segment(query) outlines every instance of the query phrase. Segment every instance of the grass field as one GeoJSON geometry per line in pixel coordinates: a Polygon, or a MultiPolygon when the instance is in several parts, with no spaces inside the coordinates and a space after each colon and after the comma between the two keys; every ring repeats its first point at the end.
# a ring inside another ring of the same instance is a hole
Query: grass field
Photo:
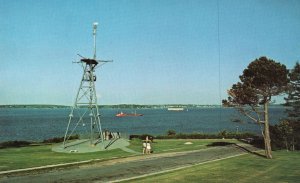
{"type": "MultiPolygon", "coordinates": [[[[184,151],[200,149],[207,148],[206,144],[207,145],[213,142],[219,142],[221,141],[233,143],[242,143],[234,139],[228,139],[224,140],[220,139],[204,139],[198,140],[200,139],[165,139],[163,140],[154,140],[154,143],[152,143],[152,148],[154,152],[154,153],[173,152],[184,151]],[[188,145],[185,144],[185,142],[192,142],[192,144],[188,145]]],[[[128,147],[136,151],[141,152],[142,148],[141,143],[141,141],[135,139],[131,141],[131,145],[128,147]]]]}
{"type": "Polygon", "coordinates": [[[54,164],[74,162],[92,159],[110,159],[114,157],[123,157],[128,156],[131,154],[118,149],[113,150],[109,151],[104,151],[100,153],[88,153],[78,154],[74,153],[70,154],[63,153],[59,153],[51,151],[51,145],[43,145],[41,146],[37,146],[31,147],[33,146],[19,148],[15,148],[1,149],[0,152],[0,171],[8,170],[25,168],[41,166],[54,164]]]}
{"type": "Polygon", "coordinates": [[[274,159],[270,160],[254,155],[249,154],[227,159],[195,166],[188,168],[171,172],[148,177],[140,179],[132,180],[130,182],[174,182],[200,182],[211,183],[209,182],[218,183],[230,183],[234,182],[243,183],[271,183],[278,182],[282,183],[287,182],[292,183],[296,182],[300,182],[300,152],[273,151],[274,159]]]}
{"type": "MultiPolygon", "coordinates": [[[[91,153],[59,153],[51,151],[51,145],[42,145],[40,146],[31,146],[18,148],[14,148],[0,149],[0,171],[18,169],[48,165],[63,163],[75,162],[93,159],[109,160],[109,159],[132,156],[133,154],[117,149],[107,151],[103,151],[91,153]]],[[[206,145],[217,141],[223,141],[237,143],[237,140],[223,140],[217,139],[219,140],[155,140],[153,144],[152,144],[154,152],[155,153],[174,152],[207,148],[206,145]],[[192,142],[194,144],[188,145],[183,144],[188,141],[192,142]]],[[[142,142],[139,140],[132,140],[129,148],[134,150],[138,152],[142,152],[142,142]]]]}

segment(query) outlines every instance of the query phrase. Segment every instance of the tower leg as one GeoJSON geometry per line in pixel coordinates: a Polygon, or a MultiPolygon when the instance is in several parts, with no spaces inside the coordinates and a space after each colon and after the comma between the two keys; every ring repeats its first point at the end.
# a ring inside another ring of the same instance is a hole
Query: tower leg
{"type": "Polygon", "coordinates": [[[92,146],[94,139],[94,134],[93,136],[94,131],[94,127],[92,126],[94,126],[93,121],[93,117],[92,110],[91,108],[90,115],[90,120],[91,124],[90,129],[91,130],[90,133],[91,133],[90,136],[90,143],[92,146]]]}
{"type": "Polygon", "coordinates": [[[64,136],[63,147],[66,148],[67,135],[69,130],[70,123],[73,116],[73,109],[74,111],[73,107],[72,110],[69,116],[69,120],[66,131],[64,136]]]}
{"type": "Polygon", "coordinates": [[[94,71],[95,65],[88,63],[84,66],[83,70],[83,74],[79,89],[78,89],[75,101],[70,114],[69,116],[69,120],[66,132],[65,133],[63,145],[65,149],[67,147],[67,143],[70,137],[73,133],[81,121],[84,125],[83,121],[89,119],[84,118],[84,116],[88,111],[89,113],[90,127],[90,130],[87,129],[87,134],[89,130],[90,132],[89,139],[91,145],[95,144],[99,142],[101,137],[101,142],[103,142],[103,136],[101,124],[100,120],[100,116],[98,107],[97,100],[95,85],[95,80],[94,71]],[[82,110],[84,107],[86,110],[82,116],[81,115],[79,119],[73,130],[70,130],[71,126],[73,128],[71,123],[76,118],[73,116],[75,109],[82,110]],[[96,136],[98,130],[98,134],[96,138],[96,136]]]}

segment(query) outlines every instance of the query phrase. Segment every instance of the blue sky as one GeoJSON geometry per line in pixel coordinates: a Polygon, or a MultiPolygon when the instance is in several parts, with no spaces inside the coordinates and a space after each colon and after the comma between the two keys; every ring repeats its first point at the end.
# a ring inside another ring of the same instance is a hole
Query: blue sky
{"type": "Polygon", "coordinates": [[[47,0],[43,1],[31,0],[0,0],[0,75],[0,104],[57,104],[72,105],[81,78],[82,70],[80,66],[71,62],[79,60],[77,53],[91,58],[93,53],[92,22],[99,22],[97,41],[97,55],[99,59],[111,59],[115,62],[104,65],[96,71],[98,78],[96,85],[99,104],[117,104],[122,103],[155,104],[177,103],[190,104],[220,104],[220,98],[226,98],[226,90],[238,81],[238,77],[250,62],[261,56],[266,56],[284,64],[289,68],[293,67],[296,61],[300,61],[300,1],[266,0],[247,0],[243,1],[235,0],[219,0],[219,13],[217,0],[208,1],[196,0],[123,0],[106,1],[94,0],[47,0]],[[219,41],[218,45],[218,12],[219,14],[219,41]]]}

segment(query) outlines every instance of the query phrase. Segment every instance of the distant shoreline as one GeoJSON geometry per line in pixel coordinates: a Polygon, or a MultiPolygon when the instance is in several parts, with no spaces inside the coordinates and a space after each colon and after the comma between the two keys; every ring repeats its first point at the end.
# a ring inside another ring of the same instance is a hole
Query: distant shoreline
{"type": "MultiPolygon", "coordinates": [[[[130,104],[117,104],[113,105],[98,105],[99,108],[116,108],[120,109],[124,108],[124,109],[128,108],[133,109],[163,109],[173,107],[178,107],[186,109],[195,108],[220,108],[221,106],[222,105],[211,105],[191,104],[168,104],[150,105],[130,104]]],[[[13,105],[0,105],[0,108],[70,108],[71,106],[62,105],[44,104],[15,104],[13,105]]],[[[285,105],[281,104],[273,104],[270,106],[277,107],[282,107],[285,105]]],[[[231,107],[226,107],[222,106],[223,107],[225,108],[229,108],[231,107]]],[[[83,107],[85,106],[80,106],[83,107]]]]}
{"type": "Polygon", "coordinates": [[[0,108],[68,108],[71,106],[59,105],[55,105],[39,104],[20,104],[16,105],[0,105],[0,108]]]}

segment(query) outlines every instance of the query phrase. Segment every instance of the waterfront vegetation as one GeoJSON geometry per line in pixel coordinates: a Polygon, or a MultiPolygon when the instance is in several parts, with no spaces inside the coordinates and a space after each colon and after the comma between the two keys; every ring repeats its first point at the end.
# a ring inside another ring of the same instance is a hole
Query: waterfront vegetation
{"type": "MultiPolygon", "coordinates": [[[[250,133],[243,133],[227,132],[225,129],[217,134],[192,133],[191,134],[179,133],[177,135],[175,130],[169,130],[166,135],[162,135],[154,136],[149,134],[137,135],[130,135],[129,138],[131,140],[131,144],[132,149],[141,148],[137,145],[142,143],[142,140],[145,140],[147,135],[153,143],[155,147],[157,141],[163,142],[162,139],[170,139],[166,142],[176,142],[177,141],[181,143],[180,140],[186,141],[189,140],[195,140],[196,143],[202,142],[198,140],[200,139],[206,143],[205,138],[210,142],[214,142],[214,140],[220,141],[220,139],[228,141],[241,141],[249,143],[257,147],[262,148],[263,146],[261,137],[250,133]]],[[[55,138],[46,139],[41,142],[18,141],[8,141],[0,143],[0,149],[10,148],[17,147],[23,147],[35,145],[46,145],[58,143],[62,143],[65,137],[53,137],[55,138]]],[[[69,140],[81,139],[79,135],[75,134],[70,137],[69,140]]],[[[171,146],[175,145],[172,143],[171,146]]],[[[180,144],[178,147],[180,148],[180,144]]]]}
{"type": "Polygon", "coordinates": [[[143,183],[152,182],[202,182],[211,183],[209,182],[218,183],[218,182],[222,183],[241,182],[246,183],[259,182],[263,183],[286,182],[299,182],[300,178],[300,152],[298,151],[291,152],[287,152],[282,150],[283,151],[274,151],[273,154],[274,158],[271,160],[257,156],[252,154],[248,154],[236,157],[204,164],[192,166],[192,167],[170,172],[133,180],[127,182],[145,182],[143,183]]]}

